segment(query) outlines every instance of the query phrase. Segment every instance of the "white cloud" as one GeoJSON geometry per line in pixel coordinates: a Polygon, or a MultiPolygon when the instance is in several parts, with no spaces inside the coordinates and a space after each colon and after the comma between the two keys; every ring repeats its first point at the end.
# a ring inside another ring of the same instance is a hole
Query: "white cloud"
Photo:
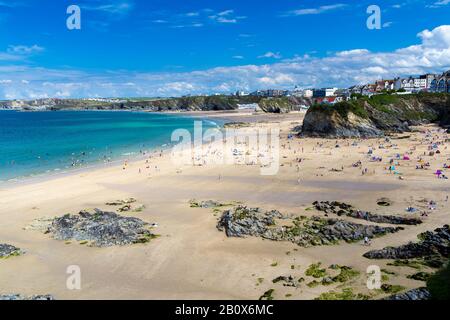
{"type": "Polygon", "coordinates": [[[336,53],[337,56],[349,56],[364,55],[369,53],[370,52],[366,49],[355,49],[351,50],[343,51],[336,53]]]}
{"type": "Polygon", "coordinates": [[[44,48],[37,45],[30,46],[20,45],[10,45],[7,50],[7,52],[11,54],[28,55],[39,53],[44,51],[44,48]]]}
{"type": "Polygon", "coordinates": [[[130,0],[112,0],[105,3],[98,1],[94,1],[98,3],[96,4],[82,5],[81,7],[86,10],[103,12],[110,15],[119,16],[125,16],[129,14],[133,10],[134,6],[134,2],[130,0]]]}
{"type": "Polygon", "coordinates": [[[258,58],[268,58],[281,59],[282,57],[280,53],[278,52],[273,52],[269,51],[262,55],[258,56],[258,58]]]}
{"type": "Polygon", "coordinates": [[[320,14],[339,9],[341,9],[347,6],[346,4],[342,4],[338,3],[340,4],[326,5],[314,8],[310,8],[294,10],[289,12],[288,15],[293,15],[297,16],[306,15],[315,15],[320,14]]]}
{"type": "Polygon", "coordinates": [[[246,16],[234,16],[234,10],[225,10],[209,16],[209,19],[218,23],[233,24],[238,23],[239,19],[240,20],[246,19],[246,16]]]}
{"type": "Polygon", "coordinates": [[[295,85],[306,87],[336,86],[347,87],[351,85],[372,82],[377,79],[426,73],[431,72],[440,73],[450,68],[450,25],[444,25],[431,30],[424,30],[417,35],[420,43],[388,52],[375,52],[362,48],[342,51],[323,57],[316,57],[309,55],[296,56],[290,59],[280,60],[275,63],[258,65],[241,65],[229,67],[220,67],[189,72],[140,73],[121,71],[102,73],[90,73],[67,69],[46,69],[20,65],[0,66],[0,73],[3,79],[11,80],[14,85],[3,84],[0,88],[0,98],[30,98],[52,96],[70,97],[153,96],[172,96],[213,92],[231,92],[239,89],[247,91],[268,88],[291,88],[295,85]],[[25,80],[30,83],[26,84],[20,80],[25,80]]]}
{"type": "Polygon", "coordinates": [[[450,4],[450,0],[440,0],[438,1],[437,1],[429,5],[426,5],[427,8],[440,8],[449,4],[450,4]]]}

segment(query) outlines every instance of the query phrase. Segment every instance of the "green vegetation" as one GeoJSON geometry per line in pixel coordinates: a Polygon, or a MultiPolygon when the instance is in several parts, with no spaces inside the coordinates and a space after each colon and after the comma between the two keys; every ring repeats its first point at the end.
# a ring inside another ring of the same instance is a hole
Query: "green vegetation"
{"type": "Polygon", "coordinates": [[[319,262],[315,264],[311,264],[308,268],[305,273],[305,275],[314,277],[315,278],[321,278],[327,275],[326,270],[327,269],[322,269],[320,268],[321,264],[321,262],[319,262]]]}
{"type": "Polygon", "coordinates": [[[432,255],[434,256],[423,257],[425,258],[409,259],[398,259],[393,262],[388,263],[387,265],[392,266],[401,266],[408,267],[421,270],[424,266],[427,267],[438,269],[444,266],[446,262],[446,258],[443,257],[439,255],[432,255]]]}
{"type": "Polygon", "coordinates": [[[393,113],[393,111],[386,106],[389,105],[397,104],[401,101],[398,95],[381,94],[379,95],[374,95],[370,97],[368,101],[372,107],[373,106],[376,109],[382,112],[389,113],[393,113]]]}
{"type": "Polygon", "coordinates": [[[351,267],[344,266],[340,266],[340,274],[332,278],[333,282],[339,282],[343,283],[348,281],[358,276],[359,276],[360,272],[351,268],[351,267]]]}
{"type": "Polygon", "coordinates": [[[340,102],[333,105],[323,104],[316,104],[310,107],[310,110],[315,111],[323,112],[329,114],[333,112],[338,112],[344,119],[348,119],[349,111],[356,115],[362,118],[368,118],[368,114],[364,107],[365,99],[360,99],[358,100],[353,100],[340,102]]]}
{"type": "Polygon", "coordinates": [[[393,262],[387,263],[387,265],[392,266],[408,267],[416,269],[421,269],[423,265],[418,262],[417,261],[404,259],[405,260],[397,259],[393,262]]]}
{"type": "Polygon", "coordinates": [[[0,256],[0,259],[7,259],[11,257],[16,257],[22,255],[22,251],[20,250],[16,250],[14,251],[9,254],[5,256],[0,256]]]}
{"type": "Polygon", "coordinates": [[[314,300],[368,300],[370,297],[361,293],[355,294],[351,288],[345,288],[340,292],[332,291],[324,293],[323,293],[318,297],[314,300]]]}
{"type": "Polygon", "coordinates": [[[259,299],[260,300],[272,300],[274,299],[273,294],[275,291],[274,289],[270,289],[264,293],[259,299]]]}
{"type": "Polygon", "coordinates": [[[431,275],[430,273],[424,272],[420,272],[410,275],[408,275],[407,278],[420,281],[427,281],[427,280],[431,275]]]}
{"type": "Polygon", "coordinates": [[[381,287],[382,292],[386,293],[393,294],[400,292],[406,289],[406,288],[400,285],[382,284],[381,287]]]}
{"type": "Polygon", "coordinates": [[[442,269],[433,275],[428,278],[427,283],[427,287],[431,294],[432,299],[441,300],[450,300],[450,263],[447,263],[446,267],[442,269]]]}
{"type": "Polygon", "coordinates": [[[312,281],[308,283],[307,284],[308,287],[313,288],[314,288],[320,285],[320,282],[319,282],[315,280],[312,281]]]}
{"type": "Polygon", "coordinates": [[[382,272],[386,274],[392,275],[396,275],[396,273],[390,270],[386,269],[381,269],[381,273],[382,272]]]}

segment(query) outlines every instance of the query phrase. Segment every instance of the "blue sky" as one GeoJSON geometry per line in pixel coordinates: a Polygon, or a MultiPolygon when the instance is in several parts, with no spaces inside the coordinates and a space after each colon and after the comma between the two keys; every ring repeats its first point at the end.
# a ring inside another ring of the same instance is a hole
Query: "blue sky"
{"type": "Polygon", "coordinates": [[[121,96],[176,96],[186,94],[229,92],[241,89],[309,87],[314,86],[347,86],[381,78],[426,72],[441,72],[450,66],[450,0],[386,0],[382,1],[306,0],[302,1],[210,0],[17,0],[0,0],[0,99],[52,97],[121,96]],[[67,7],[74,4],[81,8],[81,30],[68,30],[66,26],[67,7]],[[380,6],[382,29],[370,31],[366,25],[368,6],[374,4],[380,6]]]}

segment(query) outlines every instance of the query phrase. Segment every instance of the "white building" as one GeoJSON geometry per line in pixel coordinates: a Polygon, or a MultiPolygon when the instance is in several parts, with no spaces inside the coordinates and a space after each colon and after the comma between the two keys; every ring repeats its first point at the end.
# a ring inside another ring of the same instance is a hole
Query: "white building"
{"type": "Polygon", "coordinates": [[[307,89],[303,90],[303,97],[308,98],[309,98],[313,97],[313,90],[311,89],[307,89]]]}

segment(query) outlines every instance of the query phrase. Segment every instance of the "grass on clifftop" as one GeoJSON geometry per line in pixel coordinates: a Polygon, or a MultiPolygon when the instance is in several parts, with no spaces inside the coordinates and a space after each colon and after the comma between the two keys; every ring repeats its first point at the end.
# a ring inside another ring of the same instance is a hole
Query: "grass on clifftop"
{"type": "Polygon", "coordinates": [[[313,111],[317,111],[326,113],[337,112],[344,118],[347,119],[349,112],[351,112],[356,115],[362,118],[368,118],[368,114],[364,107],[364,99],[359,99],[357,100],[353,100],[340,102],[333,105],[325,104],[316,104],[309,108],[313,111]]]}

